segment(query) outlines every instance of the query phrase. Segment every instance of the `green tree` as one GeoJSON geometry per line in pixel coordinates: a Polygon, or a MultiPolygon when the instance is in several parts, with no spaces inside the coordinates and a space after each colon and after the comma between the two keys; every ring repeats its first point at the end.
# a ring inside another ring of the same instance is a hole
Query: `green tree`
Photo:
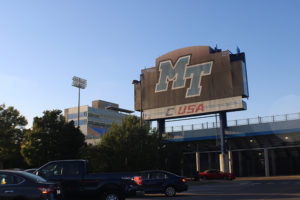
{"type": "Polygon", "coordinates": [[[133,171],[158,168],[159,164],[158,152],[159,140],[157,133],[149,133],[150,129],[149,123],[144,123],[142,127],[140,127],[139,120],[136,116],[128,116],[122,120],[122,125],[113,124],[111,128],[108,133],[104,134],[99,145],[96,147],[89,147],[89,151],[96,152],[94,158],[91,162],[94,168],[95,168],[99,171],[113,172],[114,171],[133,171]]]}
{"type": "Polygon", "coordinates": [[[168,171],[170,171],[177,174],[181,174],[181,170],[183,166],[182,160],[183,162],[183,149],[182,144],[177,143],[172,142],[174,143],[166,143],[162,145],[162,151],[161,155],[163,160],[163,168],[168,171]]]}
{"type": "Polygon", "coordinates": [[[20,115],[19,111],[15,109],[15,108],[11,106],[7,108],[4,104],[0,106],[0,166],[6,168],[23,167],[24,163],[22,157],[20,153],[20,144],[23,139],[24,135],[24,126],[28,124],[24,116],[20,115]]]}
{"type": "Polygon", "coordinates": [[[99,145],[95,145],[89,144],[85,146],[81,149],[81,158],[89,161],[89,166],[91,171],[92,170],[94,172],[102,172],[106,170],[103,170],[103,161],[100,154],[99,145]]]}
{"type": "Polygon", "coordinates": [[[32,130],[28,130],[25,135],[21,148],[21,152],[27,163],[31,166],[35,167],[40,166],[45,163],[52,160],[65,159],[70,159],[79,158],[79,154],[80,150],[85,144],[85,137],[78,128],[75,128],[73,121],[66,123],[64,117],[61,113],[61,110],[55,110],[51,111],[44,111],[43,116],[34,118],[33,126],[32,130]]]}

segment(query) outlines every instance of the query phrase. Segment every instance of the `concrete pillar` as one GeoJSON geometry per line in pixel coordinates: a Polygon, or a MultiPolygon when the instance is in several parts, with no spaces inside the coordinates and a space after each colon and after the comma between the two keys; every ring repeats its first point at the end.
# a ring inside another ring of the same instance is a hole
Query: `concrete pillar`
{"type": "Polygon", "coordinates": [[[184,176],[184,167],[183,169],[184,163],[184,157],[182,157],[180,162],[181,164],[181,176],[184,176]]]}
{"type": "Polygon", "coordinates": [[[212,153],[208,153],[208,169],[212,169],[212,153]]]}
{"type": "Polygon", "coordinates": [[[200,172],[200,153],[198,152],[196,152],[196,171],[200,172]]]}
{"type": "Polygon", "coordinates": [[[270,176],[269,158],[268,149],[266,148],[264,148],[264,157],[265,171],[265,176],[270,176]]]}
{"type": "Polygon", "coordinates": [[[253,155],[253,151],[251,154],[250,152],[250,161],[249,165],[251,165],[250,170],[249,168],[250,176],[256,176],[256,163],[257,159],[256,161],[256,155],[253,155]]]}
{"type": "Polygon", "coordinates": [[[229,168],[229,172],[232,173],[233,173],[233,162],[232,151],[228,151],[228,156],[229,168]]]}
{"type": "Polygon", "coordinates": [[[243,171],[242,160],[243,158],[242,157],[242,153],[240,150],[238,153],[238,158],[239,162],[238,160],[239,164],[239,175],[240,177],[243,176],[243,171]]]}
{"type": "Polygon", "coordinates": [[[229,172],[228,159],[228,154],[221,154],[223,153],[219,154],[220,164],[220,171],[227,172],[229,172]]]}
{"type": "Polygon", "coordinates": [[[273,150],[275,149],[271,150],[271,158],[272,172],[272,176],[273,176],[277,175],[276,170],[276,159],[275,150],[273,150]]]}

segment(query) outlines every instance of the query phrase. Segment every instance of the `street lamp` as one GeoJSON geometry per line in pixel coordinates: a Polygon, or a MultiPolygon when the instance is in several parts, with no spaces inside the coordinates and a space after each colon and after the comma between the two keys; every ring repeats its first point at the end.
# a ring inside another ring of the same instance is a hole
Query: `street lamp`
{"type": "Polygon", "coordinates": [[[142,93],[142,82],[143,74],[140,74],[140,78],[139,82],[138,80],[134,80],[133,79],[132,84],[136,85],[134,84],[139,84],[140,86],[140,127],[142,127],[143,117],[143,109],[142,102],[143,98],[142,93]]]}
{"type": "Polygon", "coordinates": [[[80,116],[80,89],[85,89],[87,85],[87,80],[74,76],[73,75],[72,81],[73,79],[72,86],[79,88],[77,89],[79,89],[78,102],[78,119],[77,124],[78,122],[77,126],[78,128],[80,127],[79,123],[80,125],[80,120],[79,122],[80,116]]]}

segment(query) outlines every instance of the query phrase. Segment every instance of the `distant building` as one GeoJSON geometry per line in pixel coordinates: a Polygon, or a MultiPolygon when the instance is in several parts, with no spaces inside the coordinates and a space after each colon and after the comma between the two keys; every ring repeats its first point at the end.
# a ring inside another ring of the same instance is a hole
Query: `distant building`
{"type": "MultiPolygon", "coordinates": [[[[109,128],[111,128],[113,122],[117,124],[121,124],[122,118],[133,112],[128,110],[119,108],[119,105],[114,103],[100,100],[96,100],[92,102],[92,107],[87,105],[83,106],[80,106],[80,117],[79,121],[80,129],[85,136],[88,143],[95,143],[100,140],[103,133],[108,132],[109,128]]],[[[78,107],[74,107],[72,108],[67,108],[64,112],[65,116],[65,120],[68,122],[73,120],[76,127],[78,123],[78,107]]]]}

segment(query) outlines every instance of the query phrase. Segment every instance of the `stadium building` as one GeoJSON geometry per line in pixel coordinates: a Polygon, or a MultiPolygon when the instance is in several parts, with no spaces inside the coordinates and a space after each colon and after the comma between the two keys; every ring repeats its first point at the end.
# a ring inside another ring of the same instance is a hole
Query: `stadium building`
{"type": "MultiPolygon", "coordinates": [[[[300,113],[252,118],[238,120],[228,121],[225,132],[225,142],[229,157],[229,171],[240,177],[247,176],[267,176],[290,175],[300,174],[300,113]]],[[[207,169],[220,169],[219,153],[221,153],[220,146],[220,126],[219,122],[208,122],[206,123],[182,126],[167,127],[166,132],[173,137],[168,142],[174,142],[179,146],[183,146],[184,152],[182,174],[189,177],[193,176],[195,171],[203,171],[207,169]]]]}
{"type": "MultiPolygon", "coordinates": [[[[133,112],[128,110],[119,108],[119,105],[114,103],[100,100],[92,101],[92,107],[87,105],[83,106],[80,106],[80,110],[79,123],[80,129],[85,136],[88,143],[94,144],[100,140],[102,134],[108,131],[112,124],[112,123],[121,124],[122,119],[130,113],[133,112]]],[[[68,108],[64,110],[65,120],[69,122],[73,120],[76,127],[78,124],[78,107],[74,107],[72,108],[68,108]]]]}

